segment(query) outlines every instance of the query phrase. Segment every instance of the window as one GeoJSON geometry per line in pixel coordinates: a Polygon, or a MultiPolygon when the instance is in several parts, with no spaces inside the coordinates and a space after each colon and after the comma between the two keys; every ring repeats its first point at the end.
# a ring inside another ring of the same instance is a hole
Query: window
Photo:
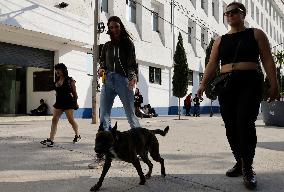
{"type": "Polygon", "coordinates": [[[189,42],[191,45],[192,40],[191,42],[192,34],[192,29],[190,25],[188,28],[188,44],[189,42]]]}
{"type": "Polygon", "coordinates": [[[206,29],[202,28],[201,31],[201,46],[204,50],[208,44],[208,35],[206,29]]]}
{"type": "Polygon", "coordinates": [[[251,1],[251,18],[254,19],[254,4],[252,0],[251,1]]]}
{"type": "Polygon", "coordinates": [[[212,4],[212,15],[215,16],[215,6],[213,1],[212,4]]]}
{"type": "Polygon", "coordinates": [[[270,30],[268,28],[268,23],[269,25],[268,20],[266,17],[266,31],[268,34],[268,30],[270,30]]]}
{"type": "Polygon", "coordinates": [[[202,31],[201,36],[201,45],[204,50],[205,47],[205,35],[202,31]]]}
{"type": "Polygon", "coordinates": [[[52,70],[48,71],[33,72],[33,91],[36,92],[44,92],[53,90],[54,76],[54,71],[52,70]]]}
{"type": "Polygon", "coordinates": [[[199,73],[199,82],[201,82],[203,78],[204,73],[199,73]]]}
{"type": "Polygon", "coordinates": [[[258,25],[259,23],[259,19],[260,15],[259,14],[259,10],[257,6],[256,9],[256,21],[258,25]]]}
{"type": "Polygon", "coordinates": [[[201,8],[206,12],[204,13],[208,14],[208,1],[206,0],[201,0],[201,8]]]}
{"type": "MultiPolygon", "coordinates": [[[[223,14],[223,23],[226,27],[227,29],[228,27],[228,25],[227,20],[223,14]]],[[[223,2],[223,12],[225,12],[227,5],[227,4],[223,2]]]]}
{"type": "Polygon", "coordinates": [[[261,15],[261,27],[264,28],[264,16],[262,12],[261,15]]]}
{"type": "Polygon", "coordinates": [[[245,0],[245,6],[248,10],[248,0],[245,0]]]}
{"type": "Polygon", "coordinates": [[[212,14],[217,22],[219,22],[219,2],[215,0],[213,0],[212,3],[212,14]]]}
{"type": "Polygon", "coordinates": [[[189,70],[189,80],[188,85],[192,86],[193,84],[193,71],[191,70],[189,70]]]}
{"type": "Polygon", "coordinates": [[[149,67],[149,82],[155,84],[160,84],[161,86],[161,68],[149,67]]]}
{"type": "Polygon", "coordinates": [[[132,1],[128,0],[127,3],[128,1],[128,14],[129,14],[128,16],[129,22],[136,23],[136,3],[132,1]]]}
{"type": "Polygon", "coordinates": [[[201,0],[201,8],[204,9],[205,9],[205,0],[201,0]]]}
{"type": "Polygon", "coordinates": [[[190,0],[193,6],[196,8],[196,0],[190,0]]]}
{"type": "Polygon", "coordinates": [[[159,24],[159,17],[158,13],[154,12],[152,12],[152,16],[153,26],[153,31],[159,32],[157,31],[159,31],[159,27],[158,22],[159,24]]]}
{"type": "Polygon", "coordinates": [[[103,11],[107,13],[108,13],[108,0],[101,0],[101,11],[103,11]]]}

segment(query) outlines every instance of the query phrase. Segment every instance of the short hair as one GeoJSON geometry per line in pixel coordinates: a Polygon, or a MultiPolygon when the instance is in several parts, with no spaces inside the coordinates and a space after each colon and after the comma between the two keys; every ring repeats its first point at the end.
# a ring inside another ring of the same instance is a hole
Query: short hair
{"type": "Polygon", "coordinates": [[[44,100],[42,99],[40,99],[40,102],[44,102],[44,100]]]}
{"type": "Polygon", "coordinates": [[[233,1],[235,2],[232,2],[226,6],[228,7],[234,5],[236,6],[243,11],[243,12],[246,17],[246,9],[244,5],[245,4],[243,4],[239,2],[233,1]]]}

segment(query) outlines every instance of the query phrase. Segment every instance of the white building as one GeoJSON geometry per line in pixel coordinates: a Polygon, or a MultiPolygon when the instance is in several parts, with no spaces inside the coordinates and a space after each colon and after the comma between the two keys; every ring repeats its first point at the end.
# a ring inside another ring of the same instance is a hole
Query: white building
{"type": "MultiPolygon", "coordinates": [[[[26,113],[37,106],[41,98],[45,99],[51,108],[55,99],[55,94],[48,86],[53,80],[53,74],[50,70],[54,64],[61,62],[66,63],[70,74],[77,82],[80,109],[76,111],[76,117],[91,117],[91,93],[92,85],[91,68],[92,58],[90,54],[93,40],[93,30],[92,19],[94,0],[65,0],[68,6],[64,8],[60,7],[63,0],[0,0],[0,85],[1,89],[0,96],[0,115],[26,113]]],[[[173,56],[173,48],[177,40],[178,32],[182,33],[189,66],[191,73],[191,79],[188,92],[196,93],[204,68],[205,50],[211,38],[224,34],[228,31],[228,27],[223,18],[224,7],[232,0],[175,0],[174,11],[171,7],[173,0],[102,0],[102,7],[101,20],[106,24],[107,19],[113,15],[119,16],[134,39],[136,49],[137,61],[139,65],[139,81],[138,86],[144,97],[144,104],[150,103],[160,115],[177,113],[178,99],[172,96],[173,56]],[[171,22],[175,25],[173,34],[171,22]]],[[[251,27],[262,28],[269,38],[272,47],[276,46],[273,50],[284,48],[284,18],[284,5],[282,0],[242,0],[248,10],[246,26],[251,27]]],[[[116,98],[112,115],[117,116],[125,115],[120,100],[116,98]]],[[[209,112],[210,100],[205,100],[202,104],[201,112],[209,112]]],[[[101,38],[101,44],[109,40],[108,34],[102,33],[101,38]]],[[[214,110],[218,110],[218,102],[214,102],[214,110]]]]}

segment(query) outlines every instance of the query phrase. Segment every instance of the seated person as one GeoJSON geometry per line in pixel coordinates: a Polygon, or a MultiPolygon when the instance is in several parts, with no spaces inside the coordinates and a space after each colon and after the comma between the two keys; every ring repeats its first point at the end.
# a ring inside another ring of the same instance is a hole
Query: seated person
{"type": "Polygon", "coordinates": [[[156,109],[152,108],[150,104],[147,105],[148,111],[148,113],[154,117],[157,117],[158,115],[155,110],[156,109]]]}
{"type": "Polygon", "coordinates": [[[47,114],[47,109],[48,109],[47,105],[42,98],[40,101],[40,106],[36,109],[34,109],[30,111],[31,113],[31,115],[39,116],[43,116],[47,114]]]}

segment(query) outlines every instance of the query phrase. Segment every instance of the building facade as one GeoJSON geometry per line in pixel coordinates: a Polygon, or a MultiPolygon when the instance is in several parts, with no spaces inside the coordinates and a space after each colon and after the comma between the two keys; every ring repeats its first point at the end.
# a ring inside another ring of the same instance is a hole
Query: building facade
{"type": "MultiPolygon", "coordinates": [[[[63,5],[61,0],[8,0],[0,3],[0,54],[0,86],[2,90],[0,101],[0,115],[19,114],[25,114],[38,105],[41,98],[46,100],[51,110],[55,99],[55,94],[48,85],[52,83],[54,77],[52,69],[55,64],[61,62],[67,65],[70,75],[75,79],[79,95],[79,101],[80,109],[76,111],[76,117],[91,117],[92,67],[92,59],[91,50],[93,39],[93,13],[95,0],[65,0],[63,5]]],[[[143,104],[151,104],[160,115],[177,114],[178,108],[178,99],[172,95],[173,56],[179,32],[182,34],[190,72],[190,79],[187,93],[196,93],[205,68],[205,50],[212,38],[226,33],[229,29],[223,15],[224,9],[232,0],[101,0],[101,20],[106,25],[108,17],[115,15],[120,17],[133,38],[136,49],[137,62],[139,66],[139,78],[138,87],[142,93],[144,99],[143,104]]],[[[247,8],[246,26],[262,29],[268,36],[273,51],[284,50],[284,5],[282,0],[240,0],[247,8]]],[[[114,101],[113,116],[124,116],[124,111],[118,97],[114,101]]],[[[201,112],[205,113],[209,111],[211,100],[205,99],[201,104],[201,112]]],[[[101,34],[100,44],[104,44],[109,38],[105,32],[101,34]]],[[[213,110],[218,111],[218,101],[213,101],[213,110]]]]}

